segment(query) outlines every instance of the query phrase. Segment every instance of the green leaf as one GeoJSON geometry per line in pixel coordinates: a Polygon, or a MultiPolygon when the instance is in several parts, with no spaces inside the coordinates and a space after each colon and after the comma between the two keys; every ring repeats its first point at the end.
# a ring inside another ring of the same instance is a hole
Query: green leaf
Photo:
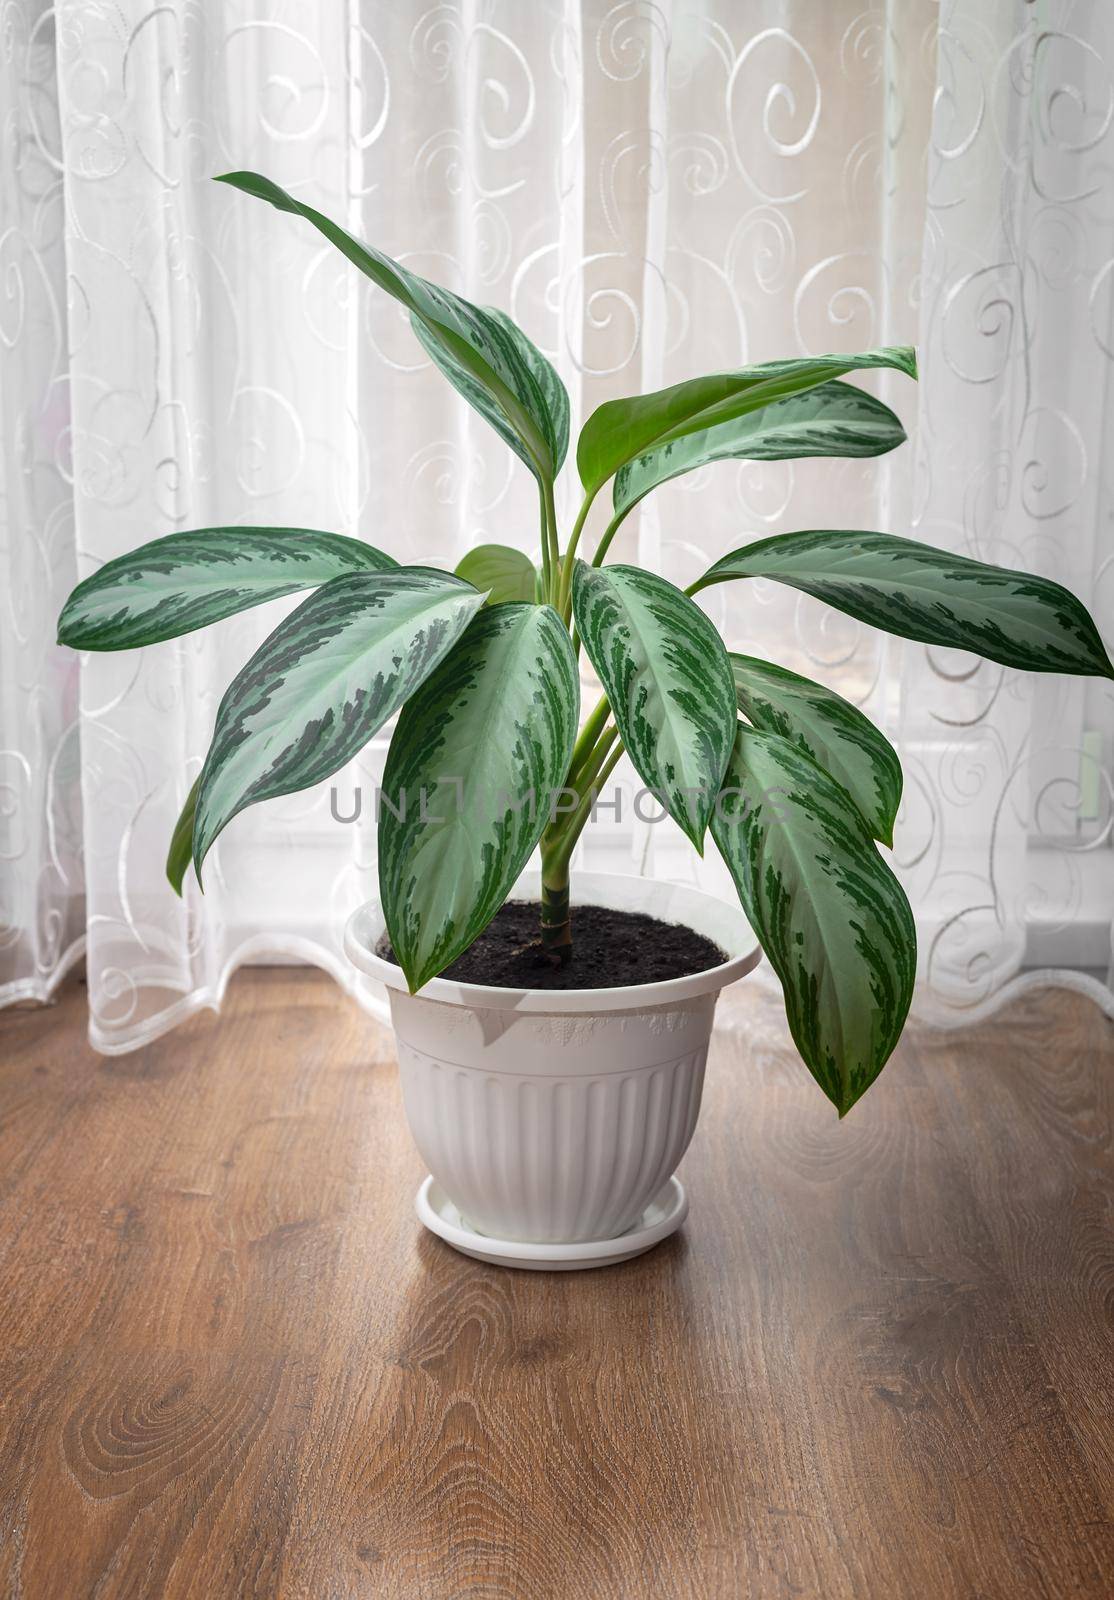
{"type": "MultiPolygon", "coordinates": [[[[570,409],[568,394],[556,370],[509,317],[498,309],[469,307],[470,312],[485,322],[488,338],[505,342],[507,357],[525,369],[525,375],[537,389],[533,397],[535,406],[540,406],[546,420],[546,438],[553,466],[541,474],[552,481],[561,470],[568,448],[570,409]]],[[[534,461],[523,453],[522,442],[498,405],[493,405],[482,383],[426,325],[416,312],[411,312],[411,325],[424,350],[443,375],[495,429],[512,450],[536,472],[534,461]]]]}
{"type": "Polygon", "coordinates": [[[1114,677],[1114,671],[1095,626],[1085,607],[1062,585],[1024,572],[988,565],[917,542],[881,533],[821,530],[775,535],[728,554],[704,574],[693,590],[735,578],[760,577],[779,581],[812,595],[865,622],[899,636],[974,652],[1004,665],[1035,671],[1114,677]]]}
{"type": "Polygon", "coordinates": [[[181,532],[157,539],[112,560],[75,588],[60,613],[58,642],[82,650],[125,650],[180,636],[260,603],[323,584],[348,572],[393,570],[398,564],[383,552],[347,536],[307,529],[223,527],[181,532]]]}
{"type": "Polygon", "coordinates": [[[308,788],[335,772],[367,742],[442,660],[481,606],[483,597],[453,575],[405,566],[384,574],[360,574],[334,579],[308,598],[274,631],[233,680],[218,709],[213,739],[200,777],[192,852],[198,874],[209,848],[226,824],[250,803],[308,788]]]}
{"type": "Polygon", "coordinates": [[[485,607],[447,657],[403,709],[390,745],[383,781],[384,802],[379,821],[379,882],[392,947],[414,992],[470,946],[503,903],[548,822],[551,796],[563,783],[575,739],[579,709],[579,682],[571,641],[557,613],[549,606],[513,604],[485,607]]]}
{"type": "Polygon", "coordinates": [[[899,882],[878,852],[869,831],[847,792],[788,739],[740,725],[711,831],[736,884],[742,905],[782,984],[789,1023],[795,1043],[818,1084],[843,1116],[877,1077],[900,1037],[912,995],[916,962],[916,935],[912,912],[899,882]]]}
{"type": "Polygon", "coordinates": [[[191,787],[173,830],[166,865],[167,878],[177,894],[181,897],[184,878],[192,858],[192,844],[197,797],[200,783],[200,774],[191,787]]]}
{"type": "Polygon", "coordinates": [[[896,413],[873,396],[849,384],[833,380],[806,391],[661,444],[622,466],[614,479],[614,510],[625,514],[652,489],[673,478],[713,462],[733,459],[770,460],[823,456],[858,458],[877,456],[896,448],[907,438],[896,413]]]}
{"type": "Polygon", "coordinates": [[[711,428],[852,371],[874,368],[892,368],[916,378],[915,352],[909,347],[888,347],[852,355],[830,355],[769,363],[689,380],[651,394],[606,402],[591,415],[581,432],[577,452],[578,468],[585,490],[592,494],[625,463],[658,446],[711,428]]]}
{"type": "Polygon", "coordinates": [[[308,221],[366,275],[410,312],[412,324],[428,354],[447,378],[481,414],[539,478],[552,482],[560,468],[568,443],[568,398],[557,372],[513,321],[500,311],[476,307],[463,298],[411,272],[390,257],[355,238],[320,212],[303,204],[267,178],[250,172],[233,172],[216,179],[308,221]]]}
{"type": "Polygon", "coordinates": [[[578,630],[607,696],[624,745],[636,769],[699,851],[732,745],[737,717],[735,690],[725,647],[712,623],[690,599],[666,580],[636,568],[621,566],[592,568],[578,561],[574,574],[573,604],[578,630]]]}
{"type": "Polygon", "coordinates": [[[898,754],[886,738],[860,710],[826,687],[772,663],[736,653],[729,653],[739,710],[756,728],[781,735],[795,744],[846,789],[877,839],[891,846],[895,819],[901,797],[903,777],[898,754]]]}
{"type": "Polygon", "coordinates": [[[488,605],[517,601],[534,602],[538,575],[531,560],[519,550],[499,544],[483,544],[468,551],[455,568],[456,574],[487,595],[488,605]]]}

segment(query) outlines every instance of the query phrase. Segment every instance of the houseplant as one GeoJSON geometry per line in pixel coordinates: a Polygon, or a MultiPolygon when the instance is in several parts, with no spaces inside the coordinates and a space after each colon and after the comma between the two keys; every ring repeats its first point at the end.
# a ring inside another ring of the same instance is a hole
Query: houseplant
{"type": "Polygon", "coordinates": [[[553,489],[569,440],[569,401],[557,372],[505,313],[481,309],[404,269],[261,176],[236,172],[219,180],[308,221],[405,310],[428,357],[501,436],[537,480],[541,563],[501,545],[470,553],[454,573],[404,565],[358,540],[316,530],[218,528],[170,535],[110,562],[76,588],[60,616],[59,640],[80,649],[123,650],[166,640],[275,597],[313,590],[251,657],[222,698],[208,755],[173,834],[167,872],[178,892],[191,860],[199,877],[217,835],[247,805],[313,785],[337,771],[399,710],[386,765],[379,837],[381,911],[365,908],[349,930],[349,952],[390,986],[405,1073],[425,1075],[406,1101],[423,1150],[483,1233],[560,1243],[622,1234],[675,1166],[692,1131],[715,993],[755,958],[743,919],[710,900],[595,882],[596,901],[670,909],[709,933],[727,959],[667,982],[579,992],[561,987],[575,964],[575,917],[570,917],[569,860],[599,790],[623,752],[699,851],[709,831],[736,883],[744,912],[783,985],[790,1026],[805,1063],[842,1117],[874,1080],[898,1041],[914,986],[915,930],[904,892],[876,846],[890,844],[902,783],[896,752],[862,714],[823,686],[728,648],[692,597],[708,586],[757,576],[790,585],[887,631],[1037,671],[1114,675],[1091,616],[1062,586],[878,532],[816,530],[772,536],[731,551],[683,591],[648,571],[606,562],[615,532],[644,495],[675,476],[716,460],[882,455],[906,437],[894,412],[844,378],[877,367],[917,376],[910,348],[797,359],[712,375],[600,407],[583,427],[575,454],[584,500],[566,543],[559,541],[553,489]],[[497,916],[540,843],[541,874],[536,986],[479,985],[440,979],[497,916]],[[589,509],[610,482],[613,515],[589,562],[577,559],[589,509]],[[575,1077],[587,1093],[612,1070],[617,1098],[600,1123],[586,1100],[560,1112],[575,1077]],[[461,1143],[500,1075],[518,1086],[466,1151],[461,1143]],[[580,728],[578,650],[582,644],[605,691],[580,728]],[[606,1123],[593,1163],[567,1178],[573,1144],[606,1123]],[[475,1075],[470,1099],[448,1112],[458,1071],[475,1075]],[[502,1200],[479,1170],[503,1151],[502,1200]],[[623,1086],[639,1077],[633,1145],[623,1086]],[[633,1177],[604,1181],[625,1162],[633,1177]]]}

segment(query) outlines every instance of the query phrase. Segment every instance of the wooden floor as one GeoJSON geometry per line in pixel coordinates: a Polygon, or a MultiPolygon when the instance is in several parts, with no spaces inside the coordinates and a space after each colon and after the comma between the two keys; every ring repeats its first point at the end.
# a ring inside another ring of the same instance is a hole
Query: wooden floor
{"type": "Polygon", "coordinates": [[[1114,1591],[1114,1030],[1086,999],[1048,991],[968,1036],[913,1034],[872,1094],[841,1126],[790,1054],[778,1008],[752,988],[746,1040],[716,1044],[702,1121],[682,1171],[693,1205],[684,1233],[635,1263],[586,1274],[530,1275],[473,1264],[419,1231],[410,1206],[422,1170],[404,1126],[388,1041],[323,976],[272,969],[239,976],[220,1019],[204,1016],[135,1056],[100,1059],[84,1043],[84,991],[75,984],[51,1010],[0,1013],[0,1592],[30,1600],[91,1596],[522,1597],[949,1597],[1110,1596],[1114,1591]]]}

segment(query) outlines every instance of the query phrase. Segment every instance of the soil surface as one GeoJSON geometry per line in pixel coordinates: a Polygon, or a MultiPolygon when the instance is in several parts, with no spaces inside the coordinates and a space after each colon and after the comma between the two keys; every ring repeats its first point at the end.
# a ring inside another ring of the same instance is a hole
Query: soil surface
{"type": "MultiPolygon", "coordinates": [[[[595,906],[572,906],[573,955],[567,966],[553,967],[539,944],[540,903],[515,901],[504,905],[482,934],[441,976],[455,981],[501,987],[564,990],[621,987],[672,979],[707,970],[727,960],[725,953],[709,939],[682,925],[666,923],[647,915],[595,906]]],[[[396,960],[385,933],[377,943],[376,954],[392,963],[396,960]]]]}

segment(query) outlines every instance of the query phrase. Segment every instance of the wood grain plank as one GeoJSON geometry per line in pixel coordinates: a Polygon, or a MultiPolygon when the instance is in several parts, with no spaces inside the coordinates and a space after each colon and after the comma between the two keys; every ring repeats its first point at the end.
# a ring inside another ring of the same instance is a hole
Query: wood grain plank
{"type": "Polygon", "coordinates": [[[752,983],[732,1002],[737,1031],[716,1039],[701,1124],[683,1170],[693,1206],[684,1233],[635,1263],[580,1275],[508,1273],[466,1260],[419,1231],[410,1208],[423,1169],[406,1133],[388,1039],[317,973],[278,969],[240,974],[219,1019],[205,1015],[134,1056],[103,1060],[84,1045],[84,995],[74,983],[48,1011],[0,1013],[0,1591],[17,1595],[534,1597],[933,1597],[1108,1596],[1114,1571],[1111,1374],[1114,1354],[1114,1156],[1111,1138],[1112,1029],[1081,996],[1044,994],[966,1036],[911,1032],[879,1086],[840,1125],[792,1054],[777,1000],[752,983]]]}
{"type": "Polygon", "coordinates": [[[1114,1362],[1111,1358],[1114,1323],[1114,1028],[1096,1007],[1081,1006],[1070,992],[1050,989],[1022,996],[1012,1010],[1009,1029],[984,1024],[965,1038],[962,1056],[946,1035],[920,1034],[911,1044],[936,1085],[947,1120],[947,1140],[968,1171],[977,1202],[1012,1285],[1020,1314],[1041,1354],[1068,1422],[1094,1463],[1107,1514],[1114,1516],[1114,1362]],[[977,1063],[979,1094],[967,1092],[971,1063],[977,1063]],[[1081,1368],[1090,1374],[1085,1384],[1078,1382],[1081,1368]]]}
{"type": "Polygon", "coordinates": [[[0,1366],[5,1393],[0,1508],[5,1536],[0,1543],[0,1581],[6,1594],[25,1596],[274,1594],[278,1592],[285,1531],[296,1495],[298,1437],[308,1422],[307,1379],[294,1362],[204,1357],[178,1351],[116,1352],[99,1347],[46,1355],[40,1347],[13,1352],[0,1366]]]}

